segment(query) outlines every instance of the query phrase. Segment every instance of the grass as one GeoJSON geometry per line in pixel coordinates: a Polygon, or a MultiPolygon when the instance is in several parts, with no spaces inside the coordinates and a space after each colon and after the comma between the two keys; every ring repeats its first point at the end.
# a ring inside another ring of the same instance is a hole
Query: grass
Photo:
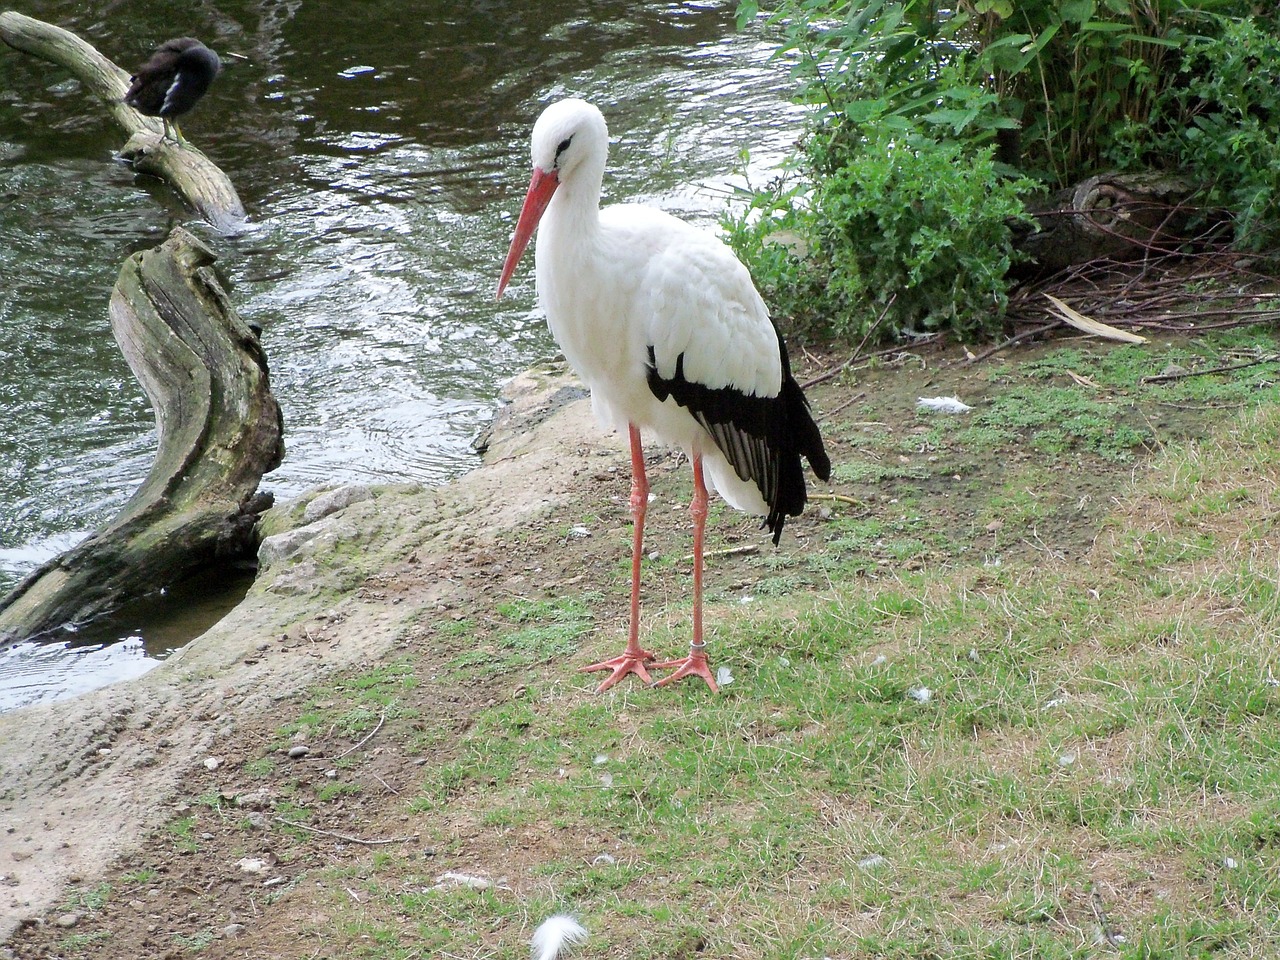
{"type": "MultiPolygon", "coordinates": [[[[299,735],[348,744],[384,722],[378,745],[416,761],[411,785],[389,796],[358,776],[368,755],[359,751],[340,783],[284,783],[275,815],[322,828],[328,804],[385,802],[385,833],[417,833],[430,858],[399,845],[352,852],[318,870],[314,910],[336,955],[385,960],[427,956],[526,957],[531,927],[555,910],[573,910],[593,932],[582,957],[937,960],[1019,958],[1260,958],[1280,955],[1280,798],[1280,529],[1280,406],[1270,367],[1144,386],[1140,380],[1176,365],[1192,371],[1275,346],[1253,331],[1186,346],[1055,351],[1029,364],[993,370],[970,420],[919,416],[908,430],[842,430],[846,451],[874,466],[836,471],[859,505],[843,505],[799,547],[738,559],[730,574],[713,567],[707,619],[713,663],[731,665],[735,680],[716,698],[694,682],[652,692],[629,679],[604,697],[566,668],[616,646],[617,632],[597,625],[592,595],[512,596],[439,629],[435,666],[459,690],[480,689],[463,715],[438,711],[407,658],[345,680],[300,704],[267,753],[299,735]],[[437,887],[444,870],[483,874],[495,882],[487,890],[437,887]],[[1231,405],[1194,429],[1178,406],[1231,405]]],[[[645,642],[667,651],[688,642],[684,588],[648,608],[645,642]]],[[[591,586],[623,596],[627,569],[610,561],[610,582],[591,586]]],[[[247,763],[248,777],[281,777],[284,761],[247,763]]],[[[313,833],[277,825],[297,848],[322,842],[313,833]]],[[[684,563],[649,564],[654,576],[685,577],[684,563]]],[[[169,825],[177,843],[190,839],[194,817],[169,825]]]]}
{"type": "MultiPolygon", "coordinates": [[[[1182,946],[1241,927],[1228,897],[1267,906],[1253,921],[1280,934],[1268,916],[1280,898],[1273,833],[1258,845],[1256,824],[1270,822],[1280,770],[1276,695],[1249,666],[1273,654],[1249,622],[1224,641],[1221,629],[1188,617],[1178,658],[1151,672],[1154,638],[1140,630],[1129,604],[1093,609],[1076,601],[1079,583],[1059,573],[981,593],[971,583],[904,582],[897,597],[824,597],[804,609],[733,625],[736,657],[757,663],[725,697],[709,702],[688,692],[675,704],[592,701],[521,706],[518,724],[496,711],[466,739],[465,750],[488,760],[450,768],[451,787],[508,824],[551,824],[557,831],[614,837],[624,856],[621,865],[583,866],[581,853],[541,866],[563,897],[607,927],[619,901],[652,897],[652,877],[669,878],[661,893],[671,916],[639,936],[655,951],[691,915],[708,917],[699,930],[715,956],[815,956],[857,948],[892,956],[925,956],[936,938],[952,945],[946,955],[1089,955],[1098,924],[1089,903],[1104,885],[1105,912],[1138,944],[1169,941],[1169,931],[1149,930],[1163,905],[1140,906],[1148,874],[1132,858],[1159,865],[1195,934],[1180,933],[1182,946]],[[850,918],[870,913],[895,937],[861,936],[850,918]],[[938,691],[925,705],[906,696],[919,683],[938,691]],[[1241,827],[1237,809],[1251,810],[1253,831],[1241,827]],[[1221,862],[1235,853],[1236,871],[1224,877],[1221,862]],[[1062,609],[1074,609],[1082,621],[1063,625],[1062,609]],[[883,663],[870,654],[896,647],[883,663]],[[1250,891],[1228,895],[1225,882],[1250,891]],[[788,898],[789,889],[817,892],[788,898]]],[[[1117,592],[1141,593],[1141,586],[1110,585],[1117,592]]]]}
{"type": "MultiPolygon", "coordinates": [[[[550,911],[523,899],[549,896],[582,914],[595,933],[590,955],[745,957],[1138,957],[1267,956],[1280,949],[1280,690],[1275,681],[1280,615],[1272,476],[1280,475],[1280,418],[1270,406],[1234,417],[1223,434],[1191,441],[1115,429],[1116,418],[1142,405],[1121,395],[1168,361],[1124,347],[1095,360],[1068,351],[1029,369],[1028,378],[1050,380],[1069,368],[1095,384],[1002,393],[978,427],[1021,435],[1040,459],[1012,463],[1000,486],[982,490],[971,536],[998,517],[1004,530],[1036,528],[1067,507],[1058,484],[1064,456],[1124,461],[1159,445],[1157,460],[1119,502],[1110,501],[1083,562],[935,563],[904,573],[904,559],[943,553],[951,540],[922,506],[831,522],[823,555],[836,576],[809,590],[823,564],[777,555],[761,557],[751,605],[724,603],[710,613],[721,657],[733,663],[736,682],[718,699],[691,685],[657,695],[638,690],[600,699],[561,682],[537,687],[522,701],[482,711],[448,763],[428,768],[410,810],[436,817],[459,809],[508,834],[558,837],[517,896],[429,895],[401,908],[433,919],[431,948],[463,954],[496,944],[482,932],[550,911]],[[877,553],[885,559],[874,579],[856,576],[877,553]]],[[[1269,380],[1227,388],[1193,381],[1160,390],[1161,402],[1275,400],[1269,380]]],[[[863,483],[899,483],[921,477],[914,465],[863,472],[863,483]]],[[[965,449],[973,425],[940,428],[935,449],[965,449]]],[[[518,957],[524,948],[509,939],[492,955],[518,957]]],[[[445,846],[456,836],[444,823],[430,839],[445,846]]]]}

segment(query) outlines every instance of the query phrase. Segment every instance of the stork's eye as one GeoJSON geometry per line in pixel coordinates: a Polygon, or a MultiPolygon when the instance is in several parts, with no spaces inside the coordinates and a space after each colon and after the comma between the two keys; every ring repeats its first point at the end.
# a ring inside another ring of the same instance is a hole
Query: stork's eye
{"type": "Polygon", "coordinates": [[[557,146],[555,153],[554,163],[558,163],[560,156],[570,145],[572,138],[572,136],[561,141],[557,146]]]}

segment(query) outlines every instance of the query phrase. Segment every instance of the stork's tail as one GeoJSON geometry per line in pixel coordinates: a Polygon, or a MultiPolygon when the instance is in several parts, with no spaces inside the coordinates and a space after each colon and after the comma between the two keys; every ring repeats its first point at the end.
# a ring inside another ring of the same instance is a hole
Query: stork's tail
{"type": "Polygon", "coordinates": [[[573,916],[566,914],[558,914],[550,917],[541,924],[534,933],[531,943],[533,960],[557,960],[568,955],[572,948],[585,942],[588,937],[588,932],[573,916]]]}
{"type": "Polygon", "coordinates": [[[780,336],[778,340],[782,365],[782,385],[778,400],[782,408],[784,449],[780,451],[778,489],[764,524],[773,534],[774,543],[778,544],[786,517],[800,515],[806,503],[807,494],[801,459],[806,459],[819,480],[826,481],[830,478],[830,462],[819,430],[802,389],[791,373],[785,344],[780,336]]]}

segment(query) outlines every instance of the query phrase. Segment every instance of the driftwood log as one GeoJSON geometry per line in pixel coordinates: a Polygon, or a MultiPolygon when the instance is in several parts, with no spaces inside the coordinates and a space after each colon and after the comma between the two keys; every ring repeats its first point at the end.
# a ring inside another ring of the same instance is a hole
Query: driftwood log
{"type": "Polygon", "coordinates": [[[1190,204],[1194,186],[1175,176],[1159,173],[1137,174],[1098,174],[1029,206],[1037,228],[1015,227],[1014,246],[1035,262],[1019,266],[1017,274],[1043,276],[1083,263],[1104,258],[1125,261],[1173,252],[1197,234],[1196,224],[1204,224],[1203,212],[1190,204]]]}
{"type": "Polygon", "coordinates": [[[163,128],[160,119],[143,116],[121,101],[129,86],[129,73],[98,52],[92,45],[60,27],[12,11],[0,13],[0,39],[13,48],[66,69],[106,106],[111,117],[130,138],[118,154],[140,172],[166,180],[202,218],[221,231],[234,231],[245,219],[245,210],[229,178],[200,151],[188,144],[184,147],[162,139],[163,128]]]}
{"type": "Polygon", "coordinates": [[[78,625],[178,581],[203,567],[254,552],[256,516],[270,505],[270,496],[256,493],[261,476],[278,465],[283,455],[281,412],[269,389],[267,365],[257,333],[236,314],[211,267],[216,258],[206,245],[178,227],[160,247],[132,255],[123,266],[110,302],[111,329],[155,410],[159,440],[157,456],[146,480],[118,516],[76,547],[34,571],[0,603],[0,645],[52,635],[68,624],[78,625]]]}

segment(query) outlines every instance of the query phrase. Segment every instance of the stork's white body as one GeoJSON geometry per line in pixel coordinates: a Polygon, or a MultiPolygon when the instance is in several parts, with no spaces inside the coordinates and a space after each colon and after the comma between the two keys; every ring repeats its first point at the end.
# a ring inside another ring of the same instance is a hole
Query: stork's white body
{"type": "Polygon", "coordinates": [[[625,433],[630,423],[693,456],[702,454],[711,484],[734,507],[751,513],[766,514],[766,505],[755,483],[740,478],[696,418],[671,397],[659,402],[647,383],[651,344],[660,375],[673,377],[678,356],[684,354],[683,376],[711,388],[732,388],[746,395],[776,397],[781,389],[781,366],[775,329],[746,269],[719,239],[655,208],[630,203],[598,209],[598,193],[565,187],[557,190],[541,222],[535,254],[538,295],[553,334],[569,362],[590,388],[599,421],[625,433]]]}

